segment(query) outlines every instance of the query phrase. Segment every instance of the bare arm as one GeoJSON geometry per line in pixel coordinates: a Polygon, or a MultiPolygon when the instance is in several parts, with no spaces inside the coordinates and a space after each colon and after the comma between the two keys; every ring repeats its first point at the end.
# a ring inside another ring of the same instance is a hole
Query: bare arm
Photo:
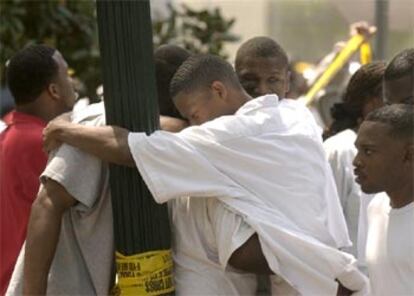
{"type": "Polygon", "coordinates": [[[338,287],[337,296],[349,296],[353,294],[355,292],[353,291],[352,291],[345,287],[338,281],[337,281],[339,286],[338,287]]]}
{"type": "Polygon", "coordinates": [[[128,146],[128,135],[129,131],[119,127],[113,126],[93,127],[70,123],[63,120],[54,120],[44,129],[44,145],[46,150],[49,151],[57,147],[61,141],[78,148],[103,160],[112,163],[134,167],[135,163],[128,146]]]}
{"type": "Polygon", "coordinates": [[[238,269],[248,272],[258,274],[265,274],[270,275],[274,273],[270,268],[262,251],[258,237],[259,236],[255,233],[239,248],[235,251],[234,251],[229,260],[230,265],[238,269]]]}
{"type": "Polygon", "coordinates": [[[37,198],[33,204],[29,221],[25,252],[23,295],[45,295],[47,288],[47,280],[49,271],[56,249],[60,233],[62,217],[65,211],[76,203],[75,199],[58,183],[52,180],[47,180],[43,188],[39,193],[37,198]]]}
{"type": "Polygon", "coordinates": [[[166,116],[161,115],[160,118],[160,126],[162,130],[172,132],[179,132],[185,128],[188,127],[188,122],[177,118],[166,116]]]}
{"type": "MultiPolygon", "coordinates": [[[[256,233],[255,233],[239,248],[232,254],[229,260],[230,265],[236,268],[250,273],[270,275],[275,274],[270,268],[262,251],[258,237],[256,233]]],[[[337,296],[348,296],[355,292],[350,290],[345,287],[338,281],[337,281],[339,285],[337,293],[337,296]]]]}

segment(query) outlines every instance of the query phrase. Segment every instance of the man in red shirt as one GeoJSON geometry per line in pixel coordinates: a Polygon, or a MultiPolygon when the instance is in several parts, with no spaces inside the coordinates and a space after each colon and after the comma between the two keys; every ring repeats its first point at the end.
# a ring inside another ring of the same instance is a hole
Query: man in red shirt
{"type": "Polygon", "coordinates": [[[34,45],[17,52],[11,59],[7,69],[7,77],[8,85],[16,103],[16,109],[4,117],[7,127],[0,135],[0,294],[5,293],[18,255],[26,236],[27,224],[32,203],[36,196],[39,186],[39,176],[44,169],[47,161],[47,156],[42,150],[42,131],[48,121],[62,113],[71,110],[76,99],[76,95],[67,72],[67,64],[60,52],[55,49],[42,45],[34,45]]]}

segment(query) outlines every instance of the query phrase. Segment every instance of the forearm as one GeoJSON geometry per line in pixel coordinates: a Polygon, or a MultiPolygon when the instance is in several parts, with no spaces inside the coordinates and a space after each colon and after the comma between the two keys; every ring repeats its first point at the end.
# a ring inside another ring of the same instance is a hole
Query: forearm
{"type": "Polygon", "coordinates": [[[25,256],[23,294],[26,295],[46,295],[47,281],[50,266],[54,256],[60,232],[62,213],[55,211],[52,206],[41,202],[35,202],[33,205],[28,227],[28,233],[26,241],[25,256]]]}
{"type": "Polygon", "coordinates": [[[80,125],[71,124],[57,130],[56,135],[57,139],[68,144],[76,147],[88,153],[92,154],[105,161],[121,165],[132,166],[136,166],[128,146],[128,130],[118,127],[111,126],[95,127],[91,127],[80,125]]]}
{"type": "Polygon", "coordinates": [[[172,132],[174,133],[179,132],[185,128],[188,127],[188,122],[180,119],[167,116],[162,116],[161,114],[160,119],[160,126],[162,130],[172,132]]]}

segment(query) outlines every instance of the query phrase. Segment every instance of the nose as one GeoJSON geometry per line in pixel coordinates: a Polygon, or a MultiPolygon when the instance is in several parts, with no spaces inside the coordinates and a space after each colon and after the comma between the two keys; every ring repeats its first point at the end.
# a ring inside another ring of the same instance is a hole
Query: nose
{"type": "Polygon", "coordinates": [[[256,93],[261,96],[265,95],[269,93],[269,90],[265,81],[260,81],[257,86],[255,90],[256,93]]]}
{"type": "Polygon", "coordinates": [[[361,165],[360,157],[359,153],[357,153],[352,163],[354,167],[360,167],[361,165]]]}

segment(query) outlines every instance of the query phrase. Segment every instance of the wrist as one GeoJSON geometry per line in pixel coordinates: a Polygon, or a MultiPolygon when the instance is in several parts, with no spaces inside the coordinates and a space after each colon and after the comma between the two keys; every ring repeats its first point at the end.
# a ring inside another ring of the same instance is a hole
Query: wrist
{"type": "Polygon", "coordinates": [[[74,124],[68,123],[64,123],[66,124],[62,124],[58,125],[55,131],[55,135],[54,135],[57,140],[61,142],[69,143],[70,141],[71,136],[76,128],[74,124]]]}

